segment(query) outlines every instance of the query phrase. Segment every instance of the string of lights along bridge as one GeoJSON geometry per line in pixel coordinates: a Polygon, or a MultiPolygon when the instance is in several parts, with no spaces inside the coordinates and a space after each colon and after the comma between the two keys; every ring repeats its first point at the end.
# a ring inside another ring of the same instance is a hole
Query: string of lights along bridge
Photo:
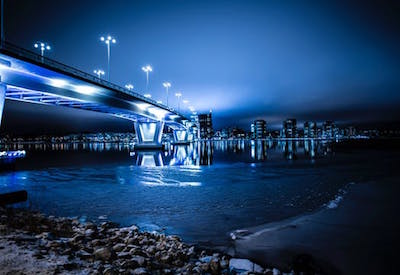
{"type": "MultiPolygon", "coordinates": [[[[102,70],[104,69],[98,68],[94,69],[93,72],[99,79],[106,77],[107,81],[110,81],[111,69],[110,70],[111,56],[111,46],[117,43],[117,39],[110,35],[105,36],[101,36],[100,41],[106,45],[107,63],[107,71],[102,70]]],[[[197,115],[195,107],[188,104],[191,102],[187,99],[182,99],[183,95],[182,91],[178,91],[174,94],[177,99],[177,109],[179,113],[181,110],[181,101],[191,114],[197,115]]],[[[150,65],[146,65],[141,68],[144,73],[145,73],[146,77],[145,93],[142,95],[147,98],[153,98],[149,90],[150,84],[150,73],[153,72],[153,67],[150,65]]],[[[52,47],[46,42],[37,41],[39,42],[34,43],[34,48],[39,50],[42,57],[44,57],[46,51],[52,50],[52,47]]],[[[169,107],[169,99],[170,89],[172,86],[171,82],[166,81],[161,84],[166,89],[166,99],[165,103],[167,107],[169,107]]],[[[125,88],[130,91],[133,91],[135,87],[131,82],[125,84],[125,88]]],[[[155,100],[159,104],[163,104],[164,102],[161,100],[155,100]]]]}

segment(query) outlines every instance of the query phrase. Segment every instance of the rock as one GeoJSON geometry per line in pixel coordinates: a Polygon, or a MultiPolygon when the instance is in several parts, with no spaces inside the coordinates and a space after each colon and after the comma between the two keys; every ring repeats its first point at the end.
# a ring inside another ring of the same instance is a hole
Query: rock
{"type": "Polygon", "coordinates": [[[275,275],[280,275],[280,271],[278,269],[274,268],[273,267],[272,274],[275,275]]]}
{"type": "Polygon", "coordinates": [[[93,257],[93,255],[83,250],[81,251],[76,255],[81,259],[84,260],[92,259],[93,257]]]}
{"type": "Polygon", "coordinates": [[[117,244],[113,246],[113,250],[116,252],[121,252],[126,246],[126,245],[121,243],[117,243],[117,244]]]}
{"type": "Polygon", "coordinates": [[[76,263],[65,263],[64,265],[63,263],[63,268],[68,271],[71,271],[78,268],[78,264],[76,263]]]}
{"type": "Polygon", "coordinates": [[[131,261],[135,261],[138,265],[139,266],[144,266],[146,262],[146,259],[142,256],[135,256],[131,258],[131,261]]]}
{"type": "Polygon", "coordinates": [[[131,254],[128,252],[118,252],[117,255],[118,258],[123,259],[127,259],[131,258],[131,254]]]}
{"type": "Polygon", "coordinates": [[[112,267],[108,267],[104,269],[103,274],[106,275],[115,275],[120,274],[112,267]]]}
{"type": "Polygon", "coordinates": [[[214,257],[210,256],[207,256],[199,258],[200,261],[205,263],[209,263],[212,259],[214,257]]]}
{"type": "Polygon", "coordinates": [[[145,274],[149,274],[147,270],[148,269],[142,268],[137,268],[133,270],[132,274],[141,275],[145,274]]]}
{"type": "Polygon", "coordinates": [[[210,262],[209,266],[210,266],[211,273],[214,274],[219,274],[220,272],[220,266],[219,259],[214,257],[213,257],[210,262]]]}
{"type": "Polygon", "coordinates": [[[94,255],[96,259],[104,261],[108,261],[112,259],[115,255],[113,250],[107,247],[103,248],[101,248],[94,251],[94,255]]]}
{"type": "Polygon", "coordinates": [[[229,263],[229,267],[231,270],[240,271],[258,272],[261,273],[263,272],[263,268],[247,259],[232,258],[229,263]]]}

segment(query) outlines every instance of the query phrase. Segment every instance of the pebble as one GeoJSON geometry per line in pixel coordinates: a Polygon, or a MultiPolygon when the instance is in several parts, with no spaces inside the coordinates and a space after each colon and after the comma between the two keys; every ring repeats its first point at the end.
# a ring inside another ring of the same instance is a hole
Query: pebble
{"type": "MultiPolygon", "coordinates": [[[[264,269],[260,266],[246,259],[233,258],[227,254],[217,253],[209,253],[205,250],[198,252],[195,246],[189,246],[182,242],[178,236],[161,234],[156,232],[141,232],[136,225],[120,228],[114,222],[102,221],[99,225],[83,220],[52,217],[47,217],[42,214],[21,209],[12,209],[0,207],[0,236],[13,232],[10,239],[13,243],[26,246],[36,258],[54,262],[53,255],[63,256],[64,262],[57,262],[57,272],[81,270],[86,270],[79,273],[106,274],[110,275],[117,274],[216,274],[234,274],[243,272],[252,273],[263,273],[264,269]]],[[[272,275],[282,274],[278,269],[272,269],[272,275]]]]}

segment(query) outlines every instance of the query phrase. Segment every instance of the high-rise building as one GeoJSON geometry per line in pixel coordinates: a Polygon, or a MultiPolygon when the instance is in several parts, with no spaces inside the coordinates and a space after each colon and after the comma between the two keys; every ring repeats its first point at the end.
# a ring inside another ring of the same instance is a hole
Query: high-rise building
{"type": "Polygon", "coordinates": [[[283,122],[282,137],[285,138],[296,138],[297,136],[297,123],[296,119],[288,119],[283,122]]]}
{"type": "Polygon", "coordinates": [[[210,112],[206,114],[199,114],[198,117],[200,129],[200,138],[203,139],[211,139],[213,136],[212,117],[212,112],[210,112]]]}
{"type": "Polygon", "coordinates": [[[317,126],[316,122],[312,121],[308,121],[304,123],[304,138],[317,138],[317,126]]]}
{"type": "Polygon", "coordinates": [[[330,139],[335,138],[336,134],[336,128],[334,123],[332,122],[334,121],[326,121],[323,123],[322,132],[322,138],[326,139],[330,139]]]}
{"type": "Polygon", "coordinates": [[[267,125],[265,120],[255,120],[254,123],[251,124],[251,128],[252,138],[258,139],[262,139],[267,137],[267,125]]]}

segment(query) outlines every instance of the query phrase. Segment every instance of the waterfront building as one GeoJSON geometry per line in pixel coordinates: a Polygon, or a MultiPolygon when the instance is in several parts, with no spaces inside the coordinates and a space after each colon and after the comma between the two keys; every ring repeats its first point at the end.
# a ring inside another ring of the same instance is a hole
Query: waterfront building
{"type": "Polygon", "coordinates": [[[288,119],[283,122],[282,137],[285,138],[294,138],[298,137],[297,132],[297,120],[295,119],[288,119]]]}
{"type": "Polygon", "coordinates": [[[206,114],[200,114],[199,113],[198,118],[200,129],[200,138],[203,139],[211,139],[213,136],[212,117],[212,112],[210,112],[206,114]]]}
{"type": "Polygon", "coordinates": [[[337,130],[333,121],[326,121],[323,123],[322,132],[322,138],[327,139],[331,139],[335,138],[337,134],[337,130]]]}
{"type": "Polygon", "coordinates": [[[317,132],[317,125],[315,121],[308,121],[304,123],[304,138],[316,138],[318,133],[317,132]]]}
{"type": "Polygon", "coordinates": [[[262,139],[267,137],[267,124],[265,120],[261,120],[255,120],[254,123],[251,124],[251,128],[252,138],[257,139],[262,139]]]}

